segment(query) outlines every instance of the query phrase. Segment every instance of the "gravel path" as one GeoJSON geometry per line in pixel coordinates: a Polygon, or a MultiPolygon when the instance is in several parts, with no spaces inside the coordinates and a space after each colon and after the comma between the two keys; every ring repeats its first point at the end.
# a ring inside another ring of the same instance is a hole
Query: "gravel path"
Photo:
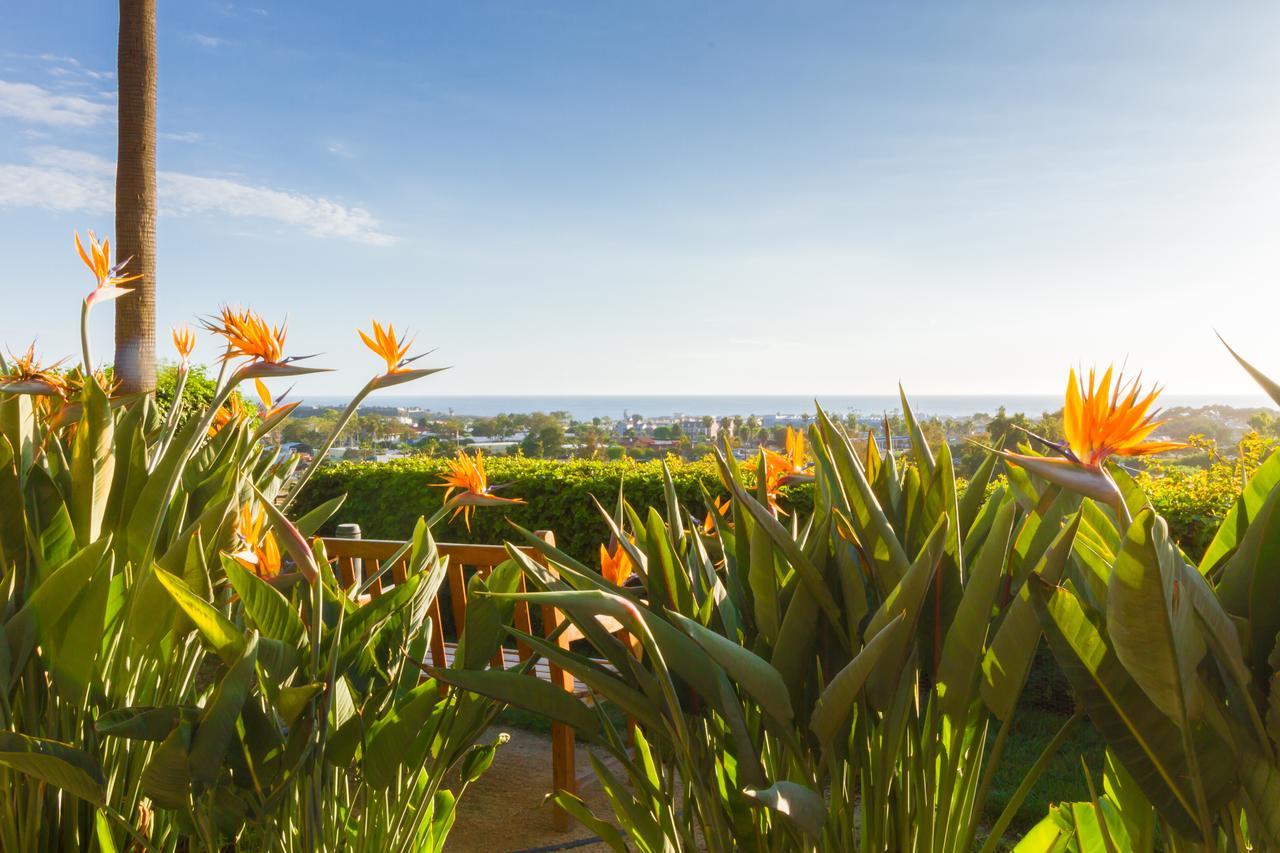
{"type": "MultiPolygon", "coordinates": [[[[459,803],[457,818],[445,848],[452,853],[514,853],[524,851],[572,850],[576,853],[594,853],[610,850],[605,844],[590,841],[594,835],[574,821],[567,832],[558,832],[553,828],[551,806],[542,802],[551,787],[551,745],[549,737],[509,727],[494,727],[481,738],[487,741],[504,731],[511,735],[510,741],[499,748],[489,771],[470,787],[459,803]]],[[[595,814],[605,818],[611,815],[606,799],[595,780],[584,747],[579,743],[577,762],[581,795],[595,814]]]]}

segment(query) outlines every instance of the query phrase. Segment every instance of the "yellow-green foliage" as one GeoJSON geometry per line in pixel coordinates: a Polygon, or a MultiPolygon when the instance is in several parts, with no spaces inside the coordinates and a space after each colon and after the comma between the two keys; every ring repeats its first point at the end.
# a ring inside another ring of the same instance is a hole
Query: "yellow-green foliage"
{"type": "Polygon", "coordinates": [[[1261,462],[1278,445],[1276,440],[1251,431],[1242,438],[1235,458],[1227,458],[1219,452],[1214,442],[1201,436],[1191,436],[1191,443],[1204,452],[1203,465],[1194,468],[1180,461],[1168,461],[1160,457],[1152,457],[1148,468],[1137,475],[1137,482],[1147,494],[1155,510],[1167,520],[1172,535],[1191,556],[1198,559],[1212,538],[1217,525],[1261,462]]]}
{"type": "MultiPolygon", "coordinates": [[[[573,460],[565,461],[497,456],[484,458],[491,484],[507,484],[497,494],[526,500],[526,504],[477,510],[469,534],[460,518],[435,530],[438,540],[498,543],[513,536],[505,518],[530,529],[554,530],[560,547],[578,558],[594,562],[598,546],[608,540],[609,530],[592,502],[593,495],[612,513],[622,483],[628,500],[636,507],[664,505],[661,461],[638,462],[627,458],[611,461],[573,460]]],[[[429,457],[412,457],[385,463],[343,462],[320,469],[299,500],[299,515],[344,491],[349,497],[326,529],[343,522],[359,522],[366,538],[407,539],[420,516],[429,516],[442,506],[443,489],[435,487],[444,468],[443,460],[429,457]]],[[[702,487],[714,496],[725,494],[712,458],[686,462],[673,457],[668,462],[679,500],[702,520],[702,487]]],[[[783,489],[783,505],[807,513],[811,503],[810,486],[783,489]]]]}
{"type": "MultiPolygon", "coordinates": [[[[507,518],[527,528],[553,530],[566,552],[593,562],[597,548],[610,534],[590,499],[593,494],[610,511],[614,508],[620,482],[635,507],[663,505],[661,462],[626,459],[564,461],[497,456],[485,458],[492,484],[507,484],[500,494],[525,500],[526,505],[479,510],[469,534],[460,520],[436,529],[440,538],[457,541],[499,542],[511,536],[507,518]]],[[[323,467],[298,501],[300,513],[346,491],[348,499],[327,530],[342,522],[358,522],[367,538],[407,539],[420,515],[429,516],[442,505],[443,490],[434,487],[444,466],[439,458],[413,457],[382,464],[345,462],[323,467]]],[[[1172,534],[1187,552],[1198,559],[1246,479],[1277,444],[1276,440],[1250,433],[1241,441],[1238,458],[1227,459],[1205,438],[1192,439],[1204,451],[1203,464],[1197,467],[1156,457],[1136,478],[1157,511],[1168,520],[1172,534]]],[[[687,462],[674,457],[668,460],[679,499],[694,513],[702,513],[701,486],[714,495],[724,494],[711,458],[687,462]]],[[[807,513],[811,505],[811,487],[803,485],[784,490],[786,505],[807,513]]]]}

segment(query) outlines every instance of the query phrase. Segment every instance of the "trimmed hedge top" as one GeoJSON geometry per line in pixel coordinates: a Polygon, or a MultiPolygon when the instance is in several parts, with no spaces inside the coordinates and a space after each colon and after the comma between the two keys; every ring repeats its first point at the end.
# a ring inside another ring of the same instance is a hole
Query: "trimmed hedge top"
{"type": "MultiPolygon", "coordinates": [[[[530,530],[553,530],[560,548],[591,566],[597,562],[598,546],[608,540],[609,530],[591,501],[593,495],[612,513],[621,483],[627,498],[636,508],[664,505],[661,461],[554,460],[487,455],[485,462],[491,484],[506,484],[499,494],[526,500],[526,504],[477,509],[470,533],[459,518],[436,529],[437,538],[444,541],[500,543],[514,536],[506,518],[530,530]]],[[[443,489],[436,487],[445,468],[442,458],[411,457],[385,463],[343,462],[322,467],[298,499],[298,514],[344,492],[348,499],[324,532],[332,533],[337,523],[358,522],[366,538],[408,539],[419,516],[429,516],[442,506],[443,489]]],[[[1143,483],[1156,510],[1170,519],[1171,531],[1190,555],[1198,557],[1235,495],[1222,482],[1209,489],[1195,477],[1145,477],[1143,483]]],[[[689,511],[700,517],[704,513],[701,488],[713,495],[725,494],[712,458],[689,462],[672,457],[667,460],[678,495],[689,511]]],[[[811,509],[811,484],[784,489],[784,506],[806,513],[811,509]]]]}
{"type": "MultiPolygon", "coordinates": [[[[438,540],[498,543],[514,537],[506,518],[530,530],[553,530],[560,548],[591,565],[596,564],[599,545],[608,541],[610,531],[591,500],[593,495],[611,513],[616,504],[620,483],[633,506],[664,506],[661,461],[612,460],[552,460],[517,457],[485,456],[490,484],[505,484],[498,494],[526,501],[521,505],[477,509],[469,534],[460,517],[434,531],[438,540]]],[[[325,529],[330,534],[338,523],[358,522],[365,538],[408,539],[419,516],[429,516],[442,506],[444,489],[436,487],[445,468],[442,458],[412,457],[383,463],[343,462],[321,468],[298,499],[298,514],[340,494],[347,493],[347,501],[325,529]]],[[[688,462],[672,457],[668,462],[679,498],[691,513],[701,517],[703,511],[702,488],[713,495],[725,494],[713,459],[688,462]]],[[[784,505],[808,512],[811,506],[810,485],[784,489],[784,505]]]]}

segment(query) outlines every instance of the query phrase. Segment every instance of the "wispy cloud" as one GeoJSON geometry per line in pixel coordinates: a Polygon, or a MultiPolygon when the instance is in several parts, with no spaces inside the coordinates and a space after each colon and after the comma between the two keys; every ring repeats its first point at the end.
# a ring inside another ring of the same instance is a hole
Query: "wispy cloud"
{"type": "MultiPolygon", "coordinates": [[[[267,220],[295,228],[316,236],[336,238],[383,247],[395,243],[397,238],[380,230],[380,222],[367,209],[344,205],[327,198],[227,179],[174,172],[157,173],[161,213],[168,215],[219,215],[235,218],[267,220]]],[[[79,210],[91,213],[108,213],[114,208],[114,163],[90,152],[56,147],[43,147],[31,150],[31,164],[0,164],[0,207],[32,207],[63,211],[79,210]]]]}
{"type": "Polygon", "coordinates": [[[327,152],[336,156],[350,159],[354,157],[353,153],[347,145],[341,142],[329,142],[324,146],[327,152]]]}
{"type": "Polygon", "coordinates": [[[199,33],[195,33],[190,36],[191,40],[203,47],[213,49],[233,44],[228,40],[220,37],[199,33]]]}
{"type": "Polygon", "coordinates": [[[9,82],[0,80],[0,116],[31,123],[65,127],[90,127],[109,117],[113,106],[79,95],[57,93],[33,84],[9,82]]]}
{"type": "Polygon", "coordinates": [[[202,140],[202,134],[194,131],[182,131],[178,132],[162,132],[158,134],[160,138],[172,141],[188,143],[194,143],[202,140]]]}
{"type": "Polygon", "coordinates": [[[90,173],[76,173],[52,167],[0,164],[0,207],[32,207],[58,211],[81,211],[97,214],[110,214],[114,208],[114,193],[112,180],[90,173]]]}
{"type": "Polygon", "coordinates": [[[395,238],[378,230],[380,224],[371,213],[363,208],[346,206],[322,197],[250,185],[221,178],[211,178],[163,171],[159,176],[162,209],[180,214],[219,213],[235,217],[259,217],[298,227],[316,236],[335,237],[373,245],[389,245],[395,242],[395,238]]]}
{"type": "Polygon", "coordinates": [[[52,146],[42,146],[32,149],[28,152],[33,163],[38,166],[63,170],[71,173],[115,177],[115,163],[91,152],[52,146]]]}

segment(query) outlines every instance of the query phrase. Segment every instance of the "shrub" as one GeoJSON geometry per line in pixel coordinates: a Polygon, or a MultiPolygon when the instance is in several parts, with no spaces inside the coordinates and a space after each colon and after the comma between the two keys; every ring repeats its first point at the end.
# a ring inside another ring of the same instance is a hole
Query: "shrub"
{"type": "MultiPolygon", "coordinates": [[[[638,462],[627,457],[609,461],[575,460],[562,461],[516,457],[492,457],[487,460],[492,482],[508,484],[501,494],[524,499],[528,503],[503,511],[478,512],[470,534],[460,520],[438,528],[442,539],[499,543],[511,534],[506,517],[527,528],[553,530],[561,547],[576,558],[592,562],[597,546],[610,535],[590,499],[593,494],[608,510],[614,508],[620,483],[624,483],[628,500],[638,507],[663,505],[661,462],[638,462]]],[[[442,505],[442,489],[432,488],[444,466],[443,459],[415,457],[384,463],[343,462],[321,468],[301,500],[304,511],[344,492],[349,496],[328,531],[338,522],[358,522],[367,538],[406,539],[419,516],[433,514],[442,505]]],[[[1243,480],[1238,461],[1218,457],[1204,470],[1157,462],[1137,477],[1156,511],[1169,520],[1170,532],[1191,557],[1199,559],[1221,518],[1240,491],[1243,480]]],[[[690,462],[673,457],[668,460],[680,502],[696,514],[702,511],[701,487],[716,496],[724,492],[710,457],[690,462]]],[[[1262,455],[1273,443],[1251,434],[1241,445],[1246,472],[1254,471],[1262,455]]],[[[786,505],[806,514],[811,509],[811,485],[788,488],[786,505]]]]}
{"type": "MultiPolygon", "coordinates": [[[[506,518],[529,529],[554,530],[560,547],[577,558],[593,562],[599,544],[608,540],[609,530],[591,501],[592,495],[611,511],[616,504],[620,484],[625,485],[626,498],[637,507],[664,505],[661,461],[638,462],[628,458],[612,461],[578,460],[562,461],[498,456],[485,458],[491,483],[504,485],[499,494],[524,500],[526,504],[476,512],[470,533],[460,517],[436,528],[438,539],[449,541],[499,542],[512,537],[506,518]]],[[[442,458],[412,457],[384,463],[341,462],[321,468],[299,500],[300,514],[344,492],[348,499],[328,525],[328,532],[343,521],[360,523],[365,538],[407,539],[420,515],[429,517],[442,507],[443,489],[434,487],[445,467],[442,458]]],[[[702,488],[714,495],[725,494],[712,458],[689,462],[673,457],[667,460],[680,502],[694,513],[702,513],[702,488]]],[[[784,490],[784,505],[802,512],[810,511],[811,487],[797,486],[784,490]]]]}
{"type": "Polygon", "coordinates": [[[1242,437],[1235,458],[1227,458],[1218,451],[1215,443],[1201,436],[1191,436],[1191,443],[1205,452],[1205,467],[1195,467],[1157,459],[1150,462],[1149,467],[1137,476],[1137,480],[1156,511],[1167,521],[1171,535],[1191,557],[1198,560],[1204,553],[1219,523],[1268,453],[1278,445],[1276,440],[1251,432],[1242,437]]]}

